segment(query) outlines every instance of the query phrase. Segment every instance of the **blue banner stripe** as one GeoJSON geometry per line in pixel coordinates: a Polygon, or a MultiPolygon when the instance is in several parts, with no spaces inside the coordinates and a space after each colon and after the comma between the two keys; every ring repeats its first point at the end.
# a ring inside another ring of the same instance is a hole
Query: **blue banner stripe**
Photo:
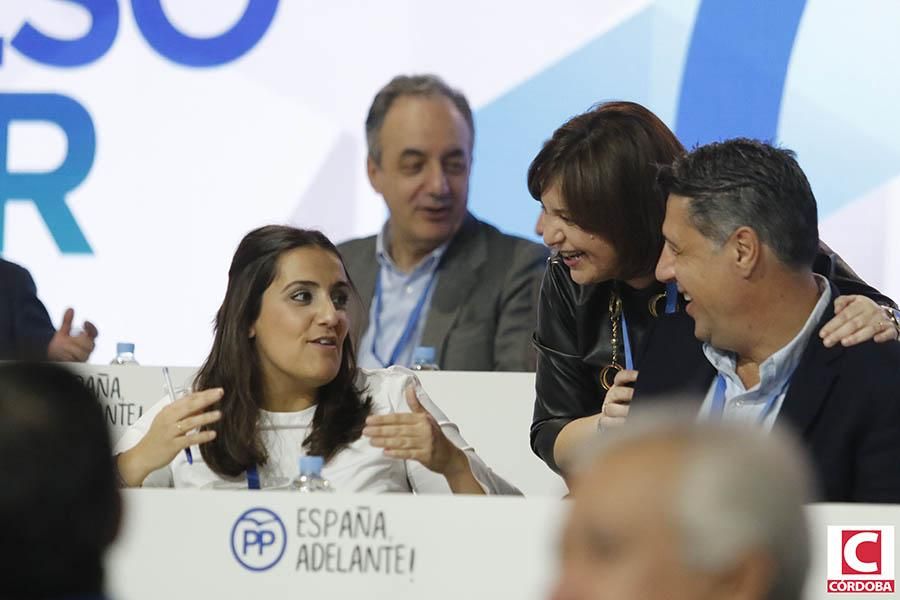
{"type": "Polygon", "coordinates": [[[698,13],[684,71],[677,115],[676,133],[687,147],[732,137],[743,136],[774,141],[776,137],[784,84],[792,49],[806,0],[782,0],[778,2],[738,2],[715,0],[704,0],[698,13]]]}

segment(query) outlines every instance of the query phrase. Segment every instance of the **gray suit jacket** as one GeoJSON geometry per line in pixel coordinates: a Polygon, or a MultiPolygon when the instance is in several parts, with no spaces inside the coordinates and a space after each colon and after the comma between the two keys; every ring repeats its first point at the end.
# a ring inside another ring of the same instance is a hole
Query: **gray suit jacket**
{"type": "MultiPolygon", "coordinates": [[[[438,365],[445,370],[498,371],[534,371],[535,356],[531,340],[536,321],[537,298],[548,252],[544,247],[524,239],[504,234],[469,214],[443,256],[430,308],[427,314],[421,345],[435,347],[438,365]]],[[[368,326],[369,311],[374,294],[378,265],[375,256],[375,236],[347,241],[338,246],[350,276],[358,290],[364,305],[353,320],[357,341],[368,326]]]]}

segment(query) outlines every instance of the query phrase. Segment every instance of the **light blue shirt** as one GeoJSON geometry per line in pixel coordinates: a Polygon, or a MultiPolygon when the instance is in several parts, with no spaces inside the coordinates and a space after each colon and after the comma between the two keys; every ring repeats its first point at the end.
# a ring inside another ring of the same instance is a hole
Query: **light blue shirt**
{"type": "Polygon", "coordinates": [[[437,281],[439,264],[449,242],[439,247],[426,257],[409,273],[403,273],[396,265],[387,250],[388,225],[386,224],[376,237],[376,258],[379,268],[382,295],[380,315],[376,314],[377,303],[374,297],[370,307],[368,327],[361,339],[358,355],[359,366],[366,368],[380,368],[391,365],[382,363],[379,359],[388,362],[401,337],[413,311],[424,293],[428,290],[420,316],[408,341],[400,350],[395,365],[411,366],[413,352],[420,344],[437,281]],[[374,341],[377,321],[380,326],[380,338],[374,341]],[[378,357],[373,353],[373,339],[378,357]],[[436,280],[427,288],[432,276],[436,280]]]}
{"type": "MultiPolygon", "coordinates": [[[[777,351],[759,365],[760,382],[749,390],[745,388],[736,372],[736,357],[734,353],[721,351],[706,343],[702,347],[706,357],[726,381],[723,421],[737,421],[749,423],[759,423],[768,400],[777,393],[772,409],[761,424],[762,429],[771,430],[783,404],[789,385],[785,386],[788,379],[792,375],[831,300],[831,292],[829,282],[819,275],[815,275],[820,291],[820,298],[800,332],[786,345],[777,351]]],[[[717,384],[717,377],[712,383],[699,412],[699,418],[704,419],[709,416],[717,384]]],[[[817,338],[811,343],[822,343],[817,338]]]]}

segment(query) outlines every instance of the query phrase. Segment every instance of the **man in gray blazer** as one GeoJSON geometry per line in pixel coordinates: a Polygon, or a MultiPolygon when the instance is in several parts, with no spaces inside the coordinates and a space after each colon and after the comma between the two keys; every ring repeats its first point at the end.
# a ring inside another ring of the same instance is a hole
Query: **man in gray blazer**
{"type": "Polygon", "coordinates": [[[378,235],[346,242],[339,246],[350,276],[358,288],[365,307],[357,325],[359,365],[366,367],[412,364],[418,347],[434,348],[433,361],[443,370],[526,371],[535,369],[531,339],[536,317],[536,300],[547,256],[545,247],[504,233],[476,219],[467,209],[468,187],[474,138],[473,115],[465,97],[434,75],[398,76],[377,93],[366,120],[368,149],[367,170],[372,187],[385,199],[390,215],[378,235]]]}

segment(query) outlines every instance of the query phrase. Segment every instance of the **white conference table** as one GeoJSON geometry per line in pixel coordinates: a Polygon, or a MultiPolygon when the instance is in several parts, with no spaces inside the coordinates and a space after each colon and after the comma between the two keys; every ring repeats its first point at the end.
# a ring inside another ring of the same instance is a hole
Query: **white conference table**
{"type": "MultiPolygon", "coordinates": [[[[526,498],[343,494],[301,495],[288,492],[191,490],[125,490],[125,519],[120,537],[108,557],[108,580],[112,597],[124,600],[157,599],[161,597],[280,598],[291,596],[333,598],[412,599],[509,598],[544,599],[555,575],[558,527],[569,503],[561,500],[566,486],[530,450],[528,436],[533,400],[533,374],[424,372],[419,374],[426,391],[450,417],[489,465],[525,492],[526,498]],[[272,550],[283,546],[279,559],[263,570],[252,570],[273,559],[272,550]]],[[[164,395],[160,367],[76,366],[84,381],[100,394],[114,438],[164,395]]],[[[804,598],[810,599],[834,597],[826,592],[828,555],[827,526],[900,528],[900,505],[811,505],[807,511],[812,533],[813,562],[804,598]]],[[[172,371],[176,386],[190,380],[195,369],[175,367],[172,371]]],[[[877,595],[881,598],[900,598],[896,593],[877,595]]]]}
{"type": "MultiPolygon", "coordinates": [[[[557,535],[570,502],[540,496],[532,498],[389,494],[302,494],[285,491],[247,491],[141,489],[124,491],[125,518],[120,535],[107,560],[107,589],[116,600],[157,600],[161,598],[273,599],[292,598],[344,598],[380,600],[544,599],[557,573],[557,535]]],[[[828,526],[900,528],[900,506],[848,505],[812,505],[806,509],[811,526],[813,559],[804,599],[861,597],[853,594],[827,594],[827,560],[840,562],[840,550],[827,552],[828,526]]],[[[872,597],[897,598],[897,594],[880,594],[872,597]]]]}

